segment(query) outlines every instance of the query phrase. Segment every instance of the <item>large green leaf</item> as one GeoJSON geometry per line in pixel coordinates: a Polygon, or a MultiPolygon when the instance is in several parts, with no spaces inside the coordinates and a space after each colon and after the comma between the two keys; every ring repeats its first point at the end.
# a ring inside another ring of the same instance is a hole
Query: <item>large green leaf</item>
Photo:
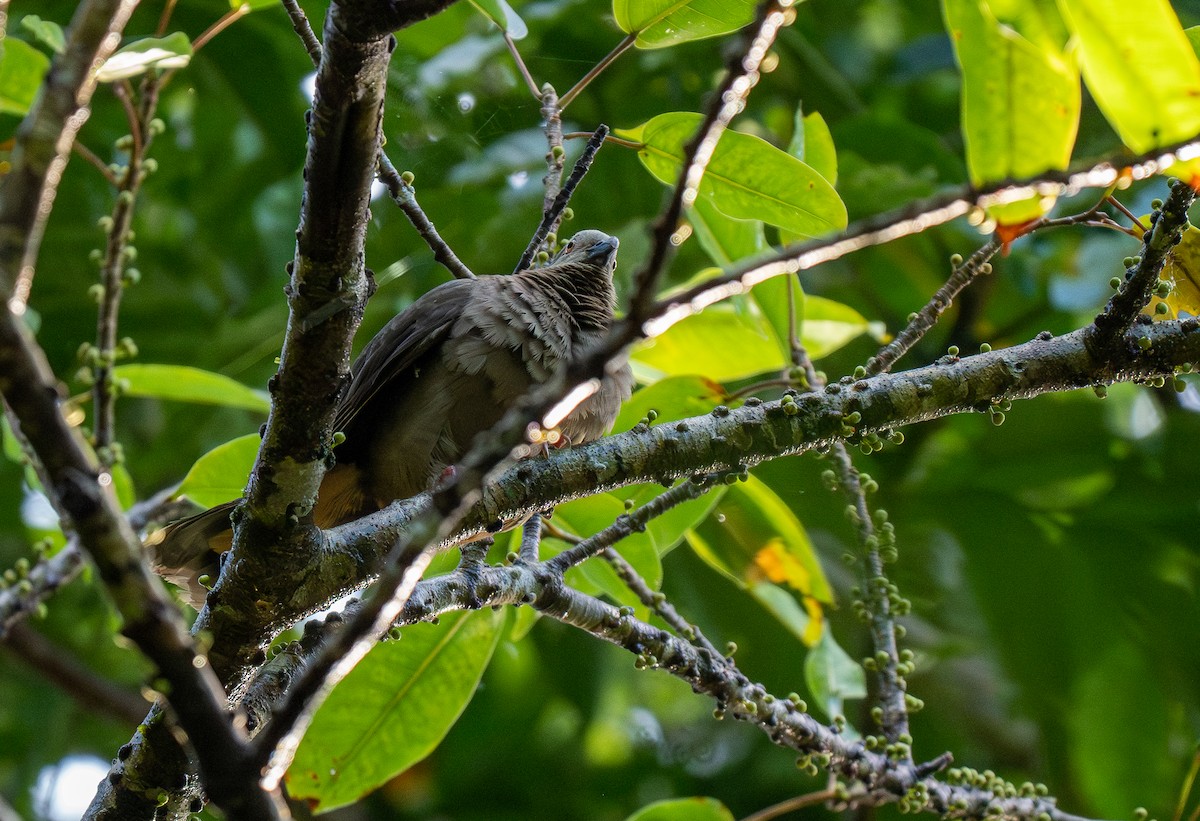
{"type": "Polygon", "coordinates": [[[645,49],[663,48],[684,42],[717,36],[734,31],[752,22],[757,4],[754,0],[613,0],[613,15],[619,27],[628,34],[637,34],[635,46],[645,49]]]}
{"type": "MultiPolygon", "coordinates": [[[[660,377],[690,374],[699,375],[718,382],[731,381],[783,369],[789,364],[786,325],[786,296],[778,292],[780,285],[763,291],[762,297],[773,302],[765,312],[749,300],[711,306],[674,324],[661,334],[636,346],[631,357],[641,377],[660,377]]],[[[823,297],[804,295],[800,340],[813,360],[825,357],[864,333],[880,336],[883,331],[849,306],[823,297]]]]}
{"type": "Polygon", "coordinates": [[[720,303],[684,319],[673,325],[660,335],[638,345],[631,354],[632,359],[664,376],[695,374],[720,382],[735,380],[770,371],[778,371],[786,365],[770,325],[759,313],[749,309],[740,310],[730,303],[720,303]]]}
{"type": "MultiPolygon", "coordinates": [[[[973,184],[980,185],[1012,178],[1031,177],[1050,169],[1060,170],[1068,166],[1079,122],[1081,92],[1078,69],[1072,52],[1061,49],[1049,36],[1039,36],[1035,43],[1013,27],[1017,20],[1032,20],[1034,25],[1042,21],[1032,0],[1013,0],[1005,5],[1009,19],[999,20],[986,0],[943,0],[943,13],[962,73],[962,128],[966,144],[968,171],[973,184]]],[[[1007,204],[993,216],[1005,223],[1018,223],[1041,216],[1050,204],[1037,197],[1021,203],[1007,204]]]]}
{"type": "Polygon", "coordinates": [[[0,44],[0,112],[21,116],[29,112],[50,62],[46,55],[22,41],[9,37],[0,44]]]}
{"type": "MultiPolygon", "coordinates": [[[[707,167],[699,193],[725,215],[736,219],[765,221],[804,237],[820,236],[843,229],[848,221],[845,207],[830,183],[811,167],[755,136],[727,130],[722,136],[707,167]]],[[[681,172],[685,145],[692,138],[703,119],[701,114],[674,112],[657,116],[637,127],[614,132],[620,137],[640,144],[639,157],[646,168],[663,183],[673,186],[681,172]]]]}
{"type": "Polygon", "coordinates": [[[270,398],[265,392],[253,389],[223,375],[188,366],[147,364],[126,364],[114,368],[114,376],[121,381],[123,395],[243,408],[266,413],[270,408],[270,398]]]}
{"type": "Polygon", "coordinates": [[[630,429],[653,410],[658,418],[656,424],[662,424],[676,420],[707,413],[725,400],[725,393],[721,385],[705,378],[693,375],[682,375],[662,379],[635,392],[623,405],[613,430],[620,432],[630,429]]]}
{"type": "Polygon", "coordinates": [[[1059,8],[1079,43],[1080,62],[1088,87],[1103,113],[1127,145],[1138,153],[1200,134],[1200,63],[1167,0],[1143,0],[1134,4],[1120,0],[1059,0],[1059,8]]]}
{"type": "Polygon", "coordinates": [[[318,813],[354,802],[429,755],[442,740],[469,703],[496,647],[506,617],[503,611],[485,610],[441,616],[439,625],[420,624],[404,629],[401,640],[378,644],[333,691],[317,713],[286,776],[291,796],[305,800],[318,813]]]}
{"type": "Polygon", "coordinates": [[[259,450],[260,438],[258,434],[248,434],[217,446],[199,458],[189,470],[176,492],[205,507],[211,507],[241,497],[249,474],[259,450]]]}

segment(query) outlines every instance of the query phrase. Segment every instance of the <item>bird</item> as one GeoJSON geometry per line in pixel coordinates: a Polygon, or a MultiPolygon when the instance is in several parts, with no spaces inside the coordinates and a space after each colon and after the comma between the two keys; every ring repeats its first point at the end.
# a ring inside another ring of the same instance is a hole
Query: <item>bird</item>
{"type": "MultiPolygon", "coordinates": [[[[576,356],[605,337],[613,321],[616,298],[613,282],[619,240],[601,231],[590,229],[578,232],[543,267],[525,269],[514,274],[450,280],[430,290],[394,317],[368,342],[351,366],[351,380],[337,407],[333,431],[345,434],[334,450],[335,464],[324,476],[310,517],[322,529],[346,523],[428,489],[466,453],[476,436],[490,429],[530,388],[548,381],[576,356]]],[[[199,610],[208,592],[199,579],[205,572],[215,579],[220,555],[232,546],[231,513],[241,500],[235,500],[166,526],[145,540],[150,562],[157,573],[180,587],[184,598],[199,610]]],[[[557,427],[563,441],[576,445],[599,439],[611,429],[622,403],[632,394],[633,376],[624,352],[608,363],[598,390],[579,403],[557,427]]]]}

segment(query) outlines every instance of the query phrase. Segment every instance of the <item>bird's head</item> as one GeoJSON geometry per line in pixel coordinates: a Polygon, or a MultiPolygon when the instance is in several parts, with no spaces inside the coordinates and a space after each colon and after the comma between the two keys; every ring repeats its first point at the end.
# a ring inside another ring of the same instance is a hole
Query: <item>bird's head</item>
{"type": "Polygon", "coordinates": [[[600,268],[611,277],[615,268],[619,240],[598,230],[588,229],[576,233],[550,262],[551,265],[566,263],[583,263],[600,268]]]}

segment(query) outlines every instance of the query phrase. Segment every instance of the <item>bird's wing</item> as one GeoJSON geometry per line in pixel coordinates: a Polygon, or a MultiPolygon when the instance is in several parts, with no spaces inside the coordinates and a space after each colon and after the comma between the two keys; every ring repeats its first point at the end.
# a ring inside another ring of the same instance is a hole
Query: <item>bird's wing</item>
{"type": "Polygon", "coordinates": [[[449,335],[452,327],[467,305],[477,280],[455,279],[434,288],[392,319],[366,346],[352,367],[351,383],[339,406],[334,425],[334,431],[344,431],[374,396],[394,381],[404,377],[424,355],[442,343],[449,335]]]}

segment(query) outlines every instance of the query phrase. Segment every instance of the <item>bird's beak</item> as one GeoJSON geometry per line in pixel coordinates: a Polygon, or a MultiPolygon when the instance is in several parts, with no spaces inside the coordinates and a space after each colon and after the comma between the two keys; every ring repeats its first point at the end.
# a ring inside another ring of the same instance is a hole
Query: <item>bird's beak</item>
{"type": "Polygon", "coordinates": [[[587,260],[607,260],[617,251],[619,244],[619,240],[615,237],[609,237],[596,243],[587,249],[586,256],[587,260]]]}

